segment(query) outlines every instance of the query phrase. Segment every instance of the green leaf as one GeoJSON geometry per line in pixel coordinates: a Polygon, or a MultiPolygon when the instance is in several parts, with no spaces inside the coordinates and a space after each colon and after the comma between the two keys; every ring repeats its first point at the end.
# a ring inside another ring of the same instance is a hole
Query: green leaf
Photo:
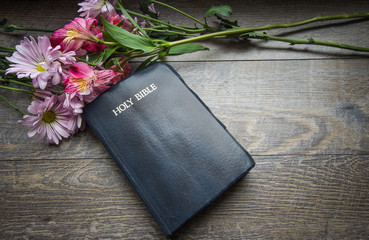
{"type": "Polygon", "coordinates": [[[97,65],[99,61],[100,63],[102,58],[102,53],[94,52],[96,53],[91,53],[87,55],[89,57],[87,58],[86,56],[86,63],[88,63],[90,65],[97,65]],[[88,62],[87,60],[88,58],[88,62]]]}
{"type": "Polygon", "coordinates": [[[115,42],[115,41],[106,31],[102,31],[103,35],[103,37],[104,41],[111,42],[115,42]]]}
{"type": "Polygon", "coordinates": [[[141,50],[146,53],[151,52],[156,49],[156,47],[150,40],[150,39],[143,37],[142,36],[133,34],[125,30],[106,21],[106,20],[102,18],[101,20],[107,34],[117,42],[123,46],[136,50],[141,50]]]}
{"type": "Polygon", "coordinates": [[[213,6],[209,8],[205,14],[205,18],[207,18],[215,14],[218,14],[222,16],[227,17],[232,13],[232,8],[230,6],[226,5],[221,5],[217,6],[213,6]]]}
{"type": "Polygon", "coordinates": [[[191,43],[186,43],[184,44],[183,44],[171,47],[169,50],[168,55],[178,55],[188,53],[190,53],[203,50],[209,50],[208,48],[199,44],[191,43]]]}
{"type": "Polygon", "coordinates": [[[114,65],[121,67],[120,66],[119,61],[123,59],[120,57],[114,57],[116,58],[112,58],[106,63],[104,67],[106,68],[104,69],[108,69],[110,68],[114,65]]]}
{"type": "Polygon", "coordinates": [[[150,57],[149,57],[139,65],[135,71],[137,71],[141,70],[151,64],[157,60],[158,59],[153,59],[158,57],[155,55],[150,57]]]}
{"type": "Polygon", "coordinates": [[[108,59],[119,47],[118,46],[114,48],[105,48],[103,52],[96,53],[92,53],[88,54],[88,61],[85,61],[90,65],[95,66],[108,59]]]}
{"type": "Polygon", "coordinates": [[[116,48],[105,48],[103,52],[102,59],[102,61],[106,61],[119,47],[114,47],[116,48]]]}
{"type": "Polygon", "coordinates": [[[222,31],[234,28],[238,28],[239,26],[237,20],[233,21],[227,20],[229,19],[224,18],[218,14],[215,14],[216,18],[217,18],[221,21],[220,23],[219,30],[222,31]]]}
{"type": "Polygon", "coordinates": [[[140,26],[131,16],[126,10],[122,4],[121,1],[116,0],[117,4],[121,11],[129,20],[138,30],[141,33],[146,37],[149,38],[149,37],[144,29],[143,30],[140,26]]]}
{"type": "Polygon", "coordinates": [[[173,33],[169,32],[159,32],[153,31],[150,33],[150,37],[157,39],[160,39],[169,41],[173,41],[178,39],[180,35],[178,34],[173,33]]]}

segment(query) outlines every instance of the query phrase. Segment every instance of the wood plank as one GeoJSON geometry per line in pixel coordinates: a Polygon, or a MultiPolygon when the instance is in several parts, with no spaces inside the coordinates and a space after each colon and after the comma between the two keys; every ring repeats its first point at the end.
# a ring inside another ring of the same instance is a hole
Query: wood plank
{"type": "MultiPolygon", "coordinates": [[[[205,102],[256,160],[256,167],[244,178],[186,225],[175,235],[174,239],[366,239],[369,234],[369,175],[369,115],[368,54],[354,54],[349,51],[316,46],[291,46],[284,43],[257,41],[220,40],[205,43],[212,50],[165,59],[183,76],[188,84],[205,102]]],[[[15,122],[22,116],[0,101],[0,239],[166,239],[133,189],[90,129],[65,141],[59,146],[48,146],[42,142],[36,143],[27,137],[27,130],[15,122]]],[[[294,22],[317,16],[368,11],[368,0],[297,1],[287,0],[282,2],[266,0],[255,1],[235,0],[228,1],[162,0],[167,3],[186,11],[201,19],[209,5],[229,4],[233,9],[232,19],[238,19],[241,26],[260,26],[272,23],[294,22]]],[[[78,0],[51,1],[3,0],[0,10],[0,16],[7,18],[10,24],[55,29],[64,25],[77,16],[78,0]]],[[[369,47],[369,21],[336,21],[332,30],[323,23],[284,31],[272,29],[273,34],[305,39],[310,37],[369,47]]],[[[0,30],[0,45],[15,46],[28,32],[5,33],[0,30]]],[[[25,110],[30,102],[26,95],[0,90],[0,93],[25,110]]],[[[163,19],[182,24],[193,24],[187,18],[157,6],[163,19]]],[[[130,9],[137,8],[137,0],[125,0],[124,4],[130,9]]],[[[34,31],[33,36],[43,35],[34,31]]]]}
{"type": "MultiPolygon", "coordinates": [[[[259,156],[255,158],[256,166],[249,174],[180,230],[176,235],[176,239],[207,239],[211,238],[222,239],[260,238],[265,239],[275,238],[280,239],[331,239],[344,238],[359,239],[368,237],[369,199],[369,155],[347,156],[328,155],[308,156],[292,156],[259,156]]],[[[2,239],[30,238],[35,239],[119,238],[124,239],[145,238],[164,239],[163,235],[141,201],[111,159],[91,159],[87,158],[56,161],[49,159],[40,160],[0,161],[0,204],[1,208],[0,235],[2,239]]]]}
{"type": "MultiPolygon", "coordinates": [[[[221,121],[227,126],[229,130],[252,155],[317,154],[369,154],[369,130],[368,79],[369,59],[345,59],[338,60],[280,61],[202,62],[170,63],[183,77],[188,84],[204,101],[221,121]]],[[[76,134],[72,139],[65,141],[59,146],[46,146],[43,142],[37,143],[26,137],[27,129],[20,127],[17,122],[21,115],[2,102],[0,106],[0,121],[2,125],[0,129],[0,142],[1,160],[30,158],[34,159],[47,158],[53,159],[68,158],[106,158],[108,155],[91,131],[76,134]]],[[[8,98],[25,109],[30,102],[22,94],[12,93],[8,98]]],[[[9,92],[0,91],[5,97],[9,92]]]]}
{"type": "MultiPolygon", "coordinates": [[[[282,3],[265,0],[255,2],[240,0],[234,0],[226,2],[234,9],[232,18],[237,19],[241,26],[263,26],[267,24],[289,23],[319,16],[362,12],[369,9],[369,2],[365,0],[357,0],[353,1],[345,0],[336,0],[327,2],[317,1],[306,2],[287,0],[282,3]]],[[[266,42],[262,40],[241,41],[237,40],[221,40],[204,43],[212,50],[182,56],[170,57],[169,61],[190,61],[195,60],[199,61],[234,60],[294,59],[337,58],[355,56],[369,56],[367,53],[356,53],[351,51],[319,46],[292,46],[286,43],[272,42],[266,42]],[[231,48],[227,47],[232,44],[231,48]]],[[[56,29],[63,26],[74,18],[78,16],[78,1],[73,0],[59,1],[15,1],[5,0],[0,11],[0,15],[8,19],[9,24],[50,29],[56,29]]],[[[307,39],[311,37],[318,39],[362,46],[369,46],[369,26],[366,21],[350,21],[346,23],[334,21],[333,28],[326,27],[326,23],[319,23],[304,27],[295,28],[288,30],[273,30],[269,33],[286,37],[307,39]]],[[[201,20],[205,12],[212,5],[223,4],[222,0],[210,2],[193,0],[187,1],[174,0],[165,2],[190,13],[201,20]]],[[[36,36],[44,33],[38,32],[34,33],[19,31],[14,34],[10,33],[1,33],[0,45],[15,46],[24,36],[29,34],[36,36]]],[[[161,13],[163,20],[181,24],[193,25],[192,21],[181,15],[162,7],[156,6],[161,13]]],[[[125,1],[127,8],[136,10],[138,6],[137,0],[125,1]]]]}

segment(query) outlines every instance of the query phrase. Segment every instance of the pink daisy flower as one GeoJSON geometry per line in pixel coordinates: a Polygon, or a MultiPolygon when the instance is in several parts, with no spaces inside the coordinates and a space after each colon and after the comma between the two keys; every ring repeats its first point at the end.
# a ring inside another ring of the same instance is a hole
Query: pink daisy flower
{"type": "Polygon", "coordinates": [[[117,5],[115,1],[103,0],[86,0],[77,4],[82,7],[77,11],[82,13],[80,15],[81,17],[90,18],[88,17],[94,18],[98,17],[101,13],[105,19],[109,18],[107,17],[115,13],[115,6],[117,5]]]}
{"type": "Polygon", "coordinates": [[[32,128],[28,133],[28,136],[31,137],[35,136],[38,141],[46,135],[46,139],[48,143],[59,144],[60,140],[64,138],[68,138],[71,134],[72,130],[68,127],[71,118],[70,111],[63,107],[63,97],[59,97],[56,95],[46,98],[43,102],[39,101],[33,101],[28,108],[28,112],[35,115],[27,115],[23,116],[23,120],[20,120],[19,123],[24,126],[32,128]]]}
{"type": "Polygon", "coordinates": [[[83,110],[84,105],[85,107],[83,100],[84,99],[77,94],[68,94],[64,93],[65,95],[65,99],[63,104],[64,108],[69,109],[69,110],[71,114],[71,118],[69,122],[68,128],[73,131],[72,134],[76,133],[79,130],[84,130],[86,125],[84,120],[82,116],[83,110]]]}
{"type": "Polygon", "coordinates": [[[47,85],[46,89],[42,90],[43,89],[36,88],[33,90],[32,99],[35,101],[43,101],[48,97],[50,97],[54,94],[51,91],[51,87],[48,87],[47,85]]]}
{"type": "Polygon", "coordinates": [[[101,51],[106,47],[103,45],[95,43],[98,39],[102,40],[102,34],[100,30],[96,27],[97,23],[98,23],[96,19],[90,18],[85,19],[81,18],[75,18],[71,23],[67,24],[62,28],[55,31],[50,38],[50,40],[54,46],[60,45],[62,49],[68,49],[71,51],[75,51],[81,48],[87,51],[95,52],[97,51],[101,51]]]}
{"type": "Polygon", "coordinates": [[[83,62],[78,62],[74,64],[69,68],[69,76],[65,79],[64,83],[66,87],[65,88],[65,92],[69,94],[78,94],[83,96],[84,101],[89,102],[91,101],[100,94],[109,88],[110,81],[113,79],[116,74],[113,70],[105,70],[95,71],[87,64],[83,62]]]}
{"type": "Polygon", "coordinates": [[[59,51],[59,47],[52,48],[49,40],[46,36],[42,36],[38,38],[38,42],[32,37],[28,38],[24,38],[19,45],[16,46],[16,50],[11,57],[6,57],[6,59],[15,64],[10,64],[10,68],[6,69],[6,73],[16,73],[18,78],[29,77],[32,79],[33,87],[38,88],[45,89],[47,83],[51,78],[53,85],[58,84],[62,78],[61,73],[61,64],[58,60],[62,53],[59,51]]]}

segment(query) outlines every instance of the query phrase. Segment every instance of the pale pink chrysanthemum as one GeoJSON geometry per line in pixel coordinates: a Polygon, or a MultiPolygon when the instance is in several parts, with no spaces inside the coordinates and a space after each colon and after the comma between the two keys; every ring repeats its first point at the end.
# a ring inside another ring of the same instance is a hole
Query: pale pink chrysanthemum
{"type": "Polygon", "coordinates": [[[51,97],[53,94],[50,89],[49,87],[45,87],[47,88],[43,90],[42,89],[36,88],[34,89],[32,95],[32,99],[35,101],[44,101],[47,97],[51,97]]]}
{"type": "Polygon", "coordinates": [[[102,14],[104,18],[108,19],[109,16],[115,13],[115,6],[117,6],[116,2],[115,1],[103,0],[86,0],[77,4],[82,7],[77,11],[82,13],[79,16],[87,18],[92,17],[90,18],[95,18],[102,14]]]}
{"type": "Polygon", "coordinates": [[[70,111],[63,107],[64,100],[59,98],[57,95],[54,95],[46,98],[43,102],[39,101],[33,101],[28,108],[28,112],[34,115],[27,115],[23,116],[23,120],[20,120],[19,123],[24,126],[32,128],[28,133],[28,136],[31,137],[36,136],[36,140],[40,141],[46,134],[46,139],[48,143],[58,144],[63,138],[67,138],[71,135],[72,129],[69,129],[69,123],[71,118],[70,111]]]}
{"type": "Polygon", "coordinates": [[[69,51],[66,49],[62,51],[60,57],[59,56],[58,61],[62,63],[64,67],[65,66],[66,66],[74,64],[76,61],[76,53],[73,51],[69,51]]]}
{"type": "Polygon", "coordinates": [[[89,102],[95,98],[110,87],[109,85],[116,74],[113,70],[105,70],[95,71],[87,64],[83,62],[78,62],[70,66],[69,71],[69,76],[64,80],[65,88],[65,92],[69,94],[78,94],[82,96],[84,101],[89,102]]]}
{"type": "MultiPolygon", "coordinates": [[[[67,48],[63,50],[61,55],[59,58],[59,62],[63,63],[62,64],[61,69],[62,69],[61,74],[63,77],[64,80],[67,76],[69,71],[69,67],[76,62],[77,53],[74,51],[72,51],[67,48]]],[[[81,52],[79,51],[78,51],[76,52],[81,52]]]]}
{"type": "Polygon", "coordinates": [[[10,67],[6,70],[6,74],[11,73],[15,73],[18,78],[29,77],[32,79],[33,87],[38,88],[45,89],[47,83],[50,78],[53,84],[54,85],[58,84],[62,78],[61,73],[61,64],[58,60],[62,53],[59,51],[59,47],[52,48],[48,37],[44,36],[41,36],[37,38],[38,42],[32,37],[29,39],[25,37],[20,44],[16,46],[16,50],[11,57],[6,57],[6,59],[15,64],[10,64],[10,67]]]}
{"type": "Polygon", "coordinates": [[[82,116],[84,106],[85,106],[83,99],[79,94],[70,94],[64,93],[65,95],[65,99],[63,104],[64,108],[68,109],[70,111],[71,115],[71,119],[69,122],[68,128],[72,131],[73,131],[72,134],[76,133],[78,130],[82,130],[82,132],[85,128],[86,124],[82,116]]]}

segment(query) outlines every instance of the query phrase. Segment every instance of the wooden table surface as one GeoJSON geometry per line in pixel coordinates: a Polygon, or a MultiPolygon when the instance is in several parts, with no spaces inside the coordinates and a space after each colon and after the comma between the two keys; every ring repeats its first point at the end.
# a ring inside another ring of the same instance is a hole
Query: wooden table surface
{"type": "MultiPolygon", "coordinates": [[[[369,54],[318,46],[294,45],[279,42],[224,40],[205,42],[211,51],[167,58],[166,62],[172,65],[254,158],[257,164],[249,174],[177,232],[173,239],[369,239],[369,54]]],[[[90,129],[79,133],[59,146],[50,146],[27,137],[27,129],[16,124],[21,115],[3,102],[0,102],[0,239],[166,239],[133,189],[90,129]]],[[[201,18],[209,6],[225,3],[233,8],[232,18],[237,20],[241,26],[262,26],[267,24],[298,21],[318,16],[369,11],[369,1],[332,0],[328,1],[274,1],[270,0],[252,1],[246,0],[222,1],[172,0],[166,2],[201,18]]],[[[0,16],[7,18],[9,24],[54,29],[61,27],[77,16],[78,1],[4,0],[1,5],[0,16]]],[[[271,31],[272,34],[297,38],[313,38],[369,47],[369,21],[335,21],[331,29],[325,22],[297,28],[271,31]]],[[[0,46],[15,46],[29,32],[19,31],[12,33],[0,33],[0,46]]],[[[24,94],[1,90],[0,93],[25,110],[30,102],[24,94]]],[[[163,19],[180,24],[190,24],[189,19],[159,7],[163,19]]],[[[137,1],[125,1],[129,8],[137,8],[137,1]]],[[[33,31],[33,37],[44,34],[33,31]]]]}

